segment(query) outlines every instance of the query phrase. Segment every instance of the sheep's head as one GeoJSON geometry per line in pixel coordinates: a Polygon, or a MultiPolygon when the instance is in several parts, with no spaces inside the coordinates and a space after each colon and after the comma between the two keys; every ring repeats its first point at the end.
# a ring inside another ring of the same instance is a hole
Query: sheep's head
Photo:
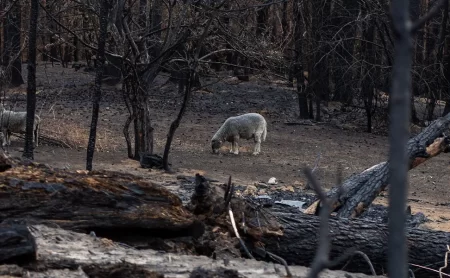
{"type": "Polygon", "coordinates": [[[219,150],[222,144],[222,142],[223,141],[214,139],[211,141],[212,151],[212,152],[216,154],[219,153],[219,150]]]}

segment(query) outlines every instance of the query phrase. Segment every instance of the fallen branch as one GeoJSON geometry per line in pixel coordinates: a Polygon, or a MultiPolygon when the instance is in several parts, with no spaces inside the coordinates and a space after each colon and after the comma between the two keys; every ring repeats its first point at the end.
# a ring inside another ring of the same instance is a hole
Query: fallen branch
{"type": "MultiPolygon", "coordinates": [[[[333,211],[337,211],[337,216],[346,218],[351,217],[357,217],[368,208],[381,191],[385,189],[388,184],[389,165],[387,161],[369,168],[358,174],[352,176],[345,181],[342,186],[344,191],[340,195],[336,186],[327,192],[327,197],[335,200],[332,204],[333,211]]],[[[412,169],[443,152],[447,152],[449,147],[449,138],[443,134],[447,132],[450,124],[450,113],[443,117],[438,119],[431,124],[418,135],[408,141],[407,149],[409,157],[409,169],[412,169]]],[[[306,213],[315,214],[321,200],[317,200],[305,211],[306,213]]]]}

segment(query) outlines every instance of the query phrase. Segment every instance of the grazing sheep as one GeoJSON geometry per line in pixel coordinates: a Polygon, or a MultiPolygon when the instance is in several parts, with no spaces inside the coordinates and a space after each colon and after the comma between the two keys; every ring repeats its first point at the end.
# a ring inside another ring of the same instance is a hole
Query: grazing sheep
{"type": "Polygon", "coordinates": [[[240,138],[248,140],[254,138],[255,143],[253,155],[257,155],[261,152],[260,147],[261,141],[265,141],[267,132],[267,123],[263,116],[257,113],[250,113],[228,118],[212,138],[211,143],[213,153],[218,153],[221,146],[225,141],[231,142],[232,146],[230,153],[237,154],[239,153],[238,141],[240,138]]]}
{"type": "MultiPolygon", "coordinates": [[[[7,110],[2,106],[0,108],[0,128],[3,135],[2,146],[10,145],[10,138],[11,132],[24,133],[26,128],[26,118],[27,112],[18,112],[7,110]]],[[[40,117],[36,114],[35,117],[33,131],[33,140],[37,148],[38,145],[39,127],[40,121],[40,117]]]]}

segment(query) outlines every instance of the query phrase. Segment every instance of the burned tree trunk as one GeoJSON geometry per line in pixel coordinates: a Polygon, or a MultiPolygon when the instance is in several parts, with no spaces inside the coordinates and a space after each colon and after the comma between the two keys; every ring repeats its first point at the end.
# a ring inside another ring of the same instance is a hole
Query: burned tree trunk
{"type": "MultiPolygon", "coordinates": [[[[388,184],[389,162],[383,162],[368,169],[347,179],[343,184],[344,193],[340,195],[337,187],[332,188],[326,195],[334,200],[333,207],[339,217],[357,217],[369,206],[380,192],[385,189],[388,184]]],[[[409,159],[409,169],[413,169],[427,160],[432,158],[448,150],[449,138],[443,134],[448,130],[450,123],[450,113],[444,117],[440,118],[435,121],[418,135],[408,141],[407,148],[407,152],[409,159]]],[[[319,201],[315,201],[307,210],[308,213],[315,213],[319,201]]]]}
{"type": "MultiPolygon", "coordinates": [[[[388,226],[385,224],[357,219],[339,219],[331,217],[329,222],[331,243],[330,259],[335,260],[351,250],[363,251],[370,259],[377,273],[382,275],[387,265],[387,252],[388,226]]],[[[283,236],[277,238],[271,237],[265,237],[261,239],[265,246],[265,250],[273,253],[283,258],[289,264],[308,266],[312,263],[319,240],[318,232],[320,223],[319,217],[300,213],[290,213],[283,212],[274,214],[284,226],[283,236]]],[[[413,228],[409,228],[406,232],[408,243],[409,262],[414,264],[423,265],[436,269],[442,266],[447,244],[450,240],[450,233],[413,228]]],[[[354,257],[344,270],[354,272],[370,273],[370,269],[364,259],[358,256],[354,257]]],[[[415,277],[429,277],[431,272],[415,271],[415,277]]],[[[332,269],[340,269],[349,260],[344,260],[341,264],[337,265],[332,269]]]]}
{"type": "Polygon", "coordinates": [[[166,143],[163,156],[163,168],[167,171],[171,171],[169,165],[169,154],[172,142],[175,135],[175,131],[180,126],[181,120],[187,109],[188,104],[191,97],[193,80],[195,77],[195,72],[191,70],[188,71],[186,81],[182,80],[180,82],[185,82],[184,86],[180,86],[180,89],[184,89],[184,95],[182,104],[178,114],[175,120],[171,123],[167,137],[166,143]]]}
{"type": "Polygon", "coordinates": [[[38,138],[34,136],[34,131],[36,103],[36,52],[37,30],[37,24],[39,12],[39,4],[38,0],[34,0],[36,1],[31,1],[30,16],[29,35],[28,58],[28,68],[27,91],[27,114],[26,123],[25,144],[24,148],[23,157],[33,160],[34,158],[34,154],[33,137],[37,145],[38,143],[38,138]]]}
{"type": "Polygon", "coordinates": [[[97,59],[99,63],[96,69],[95,84],[94,88],[93,101],[92,116],[89,136],[87,149],[86,168],[88,170],[92,170],[92,166],[95,148],[97,127],[101,96],[101,85],[104,72],[105,56],[105,49],[107,33],[108,19],[109,10],[111,9],[111,3],[107,0],[103,0],[101,4],[100,19],[100,31],[98,41],[98,46],[97,59]]]}

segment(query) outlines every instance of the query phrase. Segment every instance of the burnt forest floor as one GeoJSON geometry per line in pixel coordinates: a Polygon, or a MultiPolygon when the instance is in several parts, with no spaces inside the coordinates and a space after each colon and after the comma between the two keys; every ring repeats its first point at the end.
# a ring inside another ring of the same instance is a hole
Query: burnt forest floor
{"type": "MultiPolygon", "coordinates": [[[[362,114],[343,117],[335,112],[341,110],[333,108],[333,104],[324,109],[324,123],[313,125],[288,125],[284,123],[296,121],[298,112],[295,89],[287,87],[285,83],[263,77],[254,77],[248,82],[241,82],[223,73],[221,78],[205,78],[202,82],[207,88],[195,92],[172,144],[171,161],[176,174],[168,174],[161,171],[140,168],[138,162],[127,158],[123,133],[123,126],[128,115],[119,86],[104,86],[98,130],[97,149],[94,160],[94,168],[126,172],[146,177],[167,187],[176,192],[186,201],[194,186],[193,179],[196,172],[220,182],[226,182],[230,174],[242,194],[269,195],[276,199],[299,199],[312,191],[303,189],[306,181],[301,169],[305,165],[312,168],[320,156],[316,174],[323,187],[330,188],[336,180],[337,165],[342,165],[344,178],[386,160],[388,148],[388,138],[384,135],[366,133],[361,123],[362,114]],[[211,154],[210,139],[226,118],[248,112],[258,112],[264,115],[268,123],[267,141],[261,144],[262,153],[256,157],[251,155],[253,141],[241,141],[239,156],[228,154],[228,144],[222,150],[222,155],[211,154]],[[272,176],[278,180],[278,185],[270,186],[264,185],[272,176]],[[339,128],[332,124],[337,118],[341,121],[339,128]]],[[[37,110],[42,119],[42,135],[66,141],[72,148],[65,148],[43,143],[35,151],[35,160],[49,165],[73,170],[84,169],[91,114],[91,93],[94,77],[93,72],[76,71],[70,68],[40,64],[37,70],[38,99],[37,110]]],[[[409,192],[408,201],[413,213],[422,212],[430,219],[423,226],[450,232],[450,191],[449,154],[442,154],[409,172],[409,192]]],[[[151,93],[151,103],[153,123],[155,130],[155,153],[162,154],[169,125],[176,115],[182,99],[173,83],[166,83],[167,77],[159,76],[151,93]]],[[[4,90],[5,104],[17,110],[25,110],[26,96],[26,84],[18,88],[4,90]]],[[[13,136],[9,152],[14,155],[21,155],[23,140],[13,136]]],[[[375,201],[379,204],[387,204],[387,194],[383,193],[375,201]]],[[[22,76],[27,76],[25,64],[22,76]]]]}

